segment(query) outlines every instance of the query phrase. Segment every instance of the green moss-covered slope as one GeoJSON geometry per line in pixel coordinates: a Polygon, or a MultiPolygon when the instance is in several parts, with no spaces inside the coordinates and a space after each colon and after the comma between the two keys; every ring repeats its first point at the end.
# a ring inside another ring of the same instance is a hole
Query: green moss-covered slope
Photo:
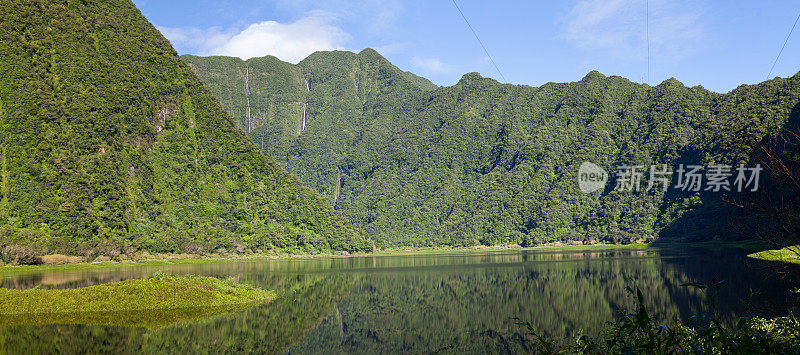
{"type": "Polygon", "coordinates": [[[800,75],[740,87],[727,94],[713,93],[699,86],[688,88],[673,78],[653,87],[593,71],[576,83],[549,83],[538,87],[506,85],[474,73],[467,74],[453,87],[433,88],[418,85],[372,49],[357,53],[319,51],[294,66],[271,57],[248,59],[182,57],[221,100],[240,127],[244,127],[242,102],[245,98],[242,73],[250,69],[251,107],[258,119],[251,119],[251,139],[329,200],[342,213],[382,245],[483,245],[518,243],[524,245],[555,240],[605,240],[614,242],[667,237],[683,240],[699,240],[729,236],[727,217],[736,218],[720,200],[720,194],[646,190],[647,180],[638,193],[613,191],[613,186],[587,196],[577,189],[577,170],[583,161],[595,162],[613,175],[619,165],[642,165],[667,164],[677,170],[678,164],[737,164],[747,159],[737,139],[749,134],[756,138],[772,133],[790,119],[797,119],[800,100],[800,75]],[[302,106],[307,110],[307,130],[300,130],[302,106]]]}
{"type": "Polygon", "coordinates": [[[313,191],[263,153],[231,121],[222,106],[178,56],[166,39],[143,17],[130,0],[50,1],[0,1],[0,218],[0,253],[8,259],[19,253],[57,253],[113,256],[143,250],[159,252],[202,252],[214,250],[294,249],[311,252],[329,250],[364,250],[369,243],[313,191]]]}

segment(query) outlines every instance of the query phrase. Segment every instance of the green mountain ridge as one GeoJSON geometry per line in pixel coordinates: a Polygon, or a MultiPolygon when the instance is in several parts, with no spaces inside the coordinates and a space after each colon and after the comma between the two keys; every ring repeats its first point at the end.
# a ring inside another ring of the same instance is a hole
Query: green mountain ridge
{"type": "Polygon", "coordinates": [[[681,164],[747,163],[747,157],[738,140],[744,136],[763,137],[774,132],[789,120],[797,119],[800,100],[800,75],[740,87],[725,94],[712,93],[700,86],[687,87],[673,78],[653,87],[593,71],[577,82],[548,83],[538,87],[505,84],[468,72],[455,86],[430,89],[414,84],[404,73],[371,49],[358,54],[343,52],[316,52],[295,66],[272,57],[248,59],[181,57],[219,99],[240,127],[245,127],[244,74],[250,72],[251,140],[333,203],[337,209],[382,246],[531,244],[560,240],[605,240],[619,242],[666,237],[678,240],[700,240],[729,236],[726,219],[737,215],[713,193],[685,193],[680,190],[627,192],[613,191],[613,185],[592,195],[579,192],[577,184],[577,167],[584,161],[595,162],[613,175],[620,164],[669,165],[676,169],[681,164]]]}
{"type": "Polygon", "coordinates": [[[292,250],[311,252],[338,250],[362,251],[372,245],[322,198],[262,152],[231,122],[223,108],[178,56],[167,40],[145,19],[130,0],[64,2],[63,1],[1,1],[0,42],[0,146],[3,153],[0,186],[0,258],[13,261],[21,255],[53,253],[117,256],[141,251],[202,253],[211,251],[292,250]]]}

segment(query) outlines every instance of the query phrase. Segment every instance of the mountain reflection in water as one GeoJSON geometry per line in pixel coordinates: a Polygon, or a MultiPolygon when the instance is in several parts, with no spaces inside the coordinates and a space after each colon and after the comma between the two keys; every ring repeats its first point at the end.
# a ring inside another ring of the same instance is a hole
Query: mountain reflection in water
{"type": "Polygon", "coordinates": [[[530,321],[541,333],[561,338],[574,336],[581,331],[592,334],[615,317],[617,309],[631,304],[623,289],[634,282],[642,289],[648,305],[658,318],[687,317],[706,309],[702,292],[679,285],[689,282],[705,283],[714,278],[728,281],[718,298],[720,317],[728,323],[743,315],[753,290],[760,292],[757,298],[768,316],[785,310],[791,281],[767,277],[769,272],[746,264],[744,253],[736,250],[652,249],[548,250],[458,253],[443,254],[287,260],[257,260],[223,263],[31,272],[0,276],[0,286],[24,289],[34,287],[78,287],[148,276],[156,272],[235,278],[242,282],[278,291],[281,297],[270,303],[194,322],[155,329],[76,325],[19,326],[0,327],[0,352],[75,352],[152,353],[167,352],[344,353],[406,352],[426,353],[445,348],[452,352],[518,352],[530,349],[530,340],[514,318],[530,321]]]}

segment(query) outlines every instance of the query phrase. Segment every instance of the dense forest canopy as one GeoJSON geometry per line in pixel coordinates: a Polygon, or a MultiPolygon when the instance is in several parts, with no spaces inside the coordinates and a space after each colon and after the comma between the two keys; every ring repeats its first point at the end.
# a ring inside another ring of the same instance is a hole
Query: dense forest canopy
{"type": "Polygon", "coordinates": [[[503,84],[471,72],[452,87],[439,87],[399,69],[372,49],[357,54],[343,51],[317,52],[295,65],[270,57],[242,60],[237,58],[185,56],[181,57],[219,99],[240,128],[246,130],[253,141],[325,197],[351,221],[365,230],[380,246],[533,244],[554,241],[594,241],[626,242],[668,237],[687,241],[731,236],[726,221],[735,212],[720,201],[720,193],[654,189],[635,192],[614,190],[614,185],[587,195],[578,190],[577,170],[584,161],[594,162],[613,175],[619,165],[667,165],[674,171],[681,164],[734,165],[751,163],[736,139],[743,135],[756,138],[771,134],[797,114],[800,101],[800,75],[737,88],[726,94],[713,93],[699,86],[688,88],[673,78],[653,87],[593,71],[576,83],[548,83],[539,87],[503,84]]]}
{"type": "Polygon", "coordinates": [[[222,106],[180,59],[167,40],[145,19],[130,0],[42,1],[0,1],[0,162],[0,254],[7,262],[29,254],[59,253],[116,256],[142,251],[199,253],[224,250],[238,252],[281,249],[314,252],[337,250],[365,250],[372,245],[322,198],[262,152],[231,121],[222,106]]]}
{"type": "Polygon", "coordinates": [[[283,250],[311,252],[372,249],[372,238],[378,246],[533,244],[554,241],[593,241],[627,242],[667,237],[688,240],[727,237],[726,221],[735,211],[720,202],[719,193],[667,190],[616,191],[611,184],[589,195],[578,190],[577,171],[582,162],[593,162],[612,174],[619,165],[748,164],[747,152],[736,144],[739,136],[764,137],[798,116],[800,75],[737,88],[728,94],[713,93],[700,87],[686,87],[673,78],[653,87],[593,71],[576,83],[549,83],[539,87],[503,84],[470,72],[452,87],[441,87],[396,67],[374,50],[317,52],[295,65],[270,57],[249,59],[185,56],[182,62],[170,45],[128,0],[67,2],[27,1],[2,2],[0,107],[0,258],[16,260],[27,255],[54,253],[118,256],[145,250],[155,252],[185,252],[283,250]]]}

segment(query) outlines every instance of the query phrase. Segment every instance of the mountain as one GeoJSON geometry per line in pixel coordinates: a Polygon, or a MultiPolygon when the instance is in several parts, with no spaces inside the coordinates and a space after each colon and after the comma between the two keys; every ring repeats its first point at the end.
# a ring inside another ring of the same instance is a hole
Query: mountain
{"type": "Polygon", "coordinates": [[[214,251],[278,250],[314,252],[337,250],[364,250],[372,244],[315,192],[286,171],[272,158],[262,153],[232,121],[216,99],[180,59],[167,40],[141,14],[130,0],[60,1],[0,1],[0,149],[2,156],[0,191],[0,250],[7,261],[19,253],[56,253],[116,256],[144,251],[200,253],[214,251]]]}
{"type": "Polygon", "coordinates": [[[584,161],[594,162],[613,175],[621,164],[648,166],[666,164],[676,170],[680,164],[734,164],[748,160],[738,138],[744,135],[761,137],[775,131],[793,116],[797,118],[800,99],[800,75],[740,87],[726,94],[713,93],[699,86],[688,88],[673,78],[653,87],[593,71],[576,83],[548,83],[539,87],[502,84],[473,72],[465,75],[455,86],[437,88],[408,75],[370,48],[359,53],[317,52],[295,65],[270,57],[242,60],[234,58],[185,56],[181,57],[219,99],[241,129],[248,130],[246,80],[250,91],[250,138],[335,205],[337,209],[382,245],[485,245],[517,243],[524,245],[561,240],[584,241],[592,239],[619,242],[666,237],[678,240],[694,240],[728,236],[726,217],[733,213],[714,193],[685,193],[677,189],[628,192],[609,187],[587,195],[578,190],[577,170],[584,161]]]}

